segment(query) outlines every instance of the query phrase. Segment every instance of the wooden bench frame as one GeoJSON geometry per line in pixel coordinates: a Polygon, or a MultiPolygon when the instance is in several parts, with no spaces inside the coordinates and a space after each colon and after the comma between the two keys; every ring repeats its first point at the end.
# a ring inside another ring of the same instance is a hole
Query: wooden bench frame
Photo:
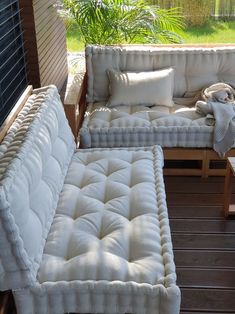
{"type": "Polygon", "coordinates": [[[78,133],[83,121],[84,113],[85,115],[86,105],[86,99],[87,81],[87,77],[86,72],[81,80],[81,84],[78,88],[77,95],[74,95],[75,101],[74,103],[64,103],[64,108],[66,116],[69,122],[69,124],[75,137],[77,143],[78,139],[78,133]]]}
{"type": "Polygon", "coordinates": [[[164,161],[194,161],[198,162],[198,168],[169,168],[165,167],[164,172],[165,175],[180,176],[200,176],[204,178],[211,176],[225,176],[226,170],[226,157],[235,157],[235,149],[231,149],[225,156],[222,160],[218,155],[213,149],[209,148],[200,148],[196,149],[192,148],[163,148],[164,156],[164,161]],[[222,167],[220,168],[214,168],[212,163],[216,164],[216,161],[220,163],[222,167]]]}
{"type": "Polygon", "coordinates": [[[2,141],[8,130],[11,126],[18,114],[25,104],[30,95],[32,94],[33,88],[30,84],[25,90],[17,102],[12,109],[8,115],[6,119],[3,123],[0,128],[0,142],[2,141]]]}
{"type": "Polygon", "coordinates": [[[233,157],[229,157],[227,161],[227,165],[226,172],[224,188],[224,216],[227,217],[230,215],[235,215],[235,204],[233,203],[234,204],[231,203],[232,189],[232,177],[234,177],[235,175],[235,158],[233,157]]]}

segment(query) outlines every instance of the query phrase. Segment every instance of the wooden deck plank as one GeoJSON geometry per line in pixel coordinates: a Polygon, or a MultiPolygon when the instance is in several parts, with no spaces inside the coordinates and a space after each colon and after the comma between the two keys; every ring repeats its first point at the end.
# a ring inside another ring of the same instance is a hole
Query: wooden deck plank
{"type": "Polygon", "coordinates": [[[191,232],[197,234],[220,233],[225,234],[229,233],[231,234],[235,234],[235,220],[217,220],[209,219],[211,220],[203,219],[187,219],[183,218],[181,219],[171,219],[170,222],[171,231],[175,233],[184,232],[191,232]]]}
{"type": "MultiPolygon", "coordinates": [[[[164,180],[166,181],[167,187],[167,192],[170,193],[190,193],[195,194],[193,193],[211,194],[222,193],[223,191],[223,183],[225,183],[221,180],[220,182],[206,182],[203,180],[194,180],[196,181],[189,180],[185,180],[180,184],[176,185],[174,181],[164,180]]],[[[235,192],[235,185],[233,188],[233,192],[235,192]]]]}
{"type": "Polygon", "coordinates": [[[180,234],[175,233],[177,234],[172,233],[172,235],[173,245],[175,249],[192,249],[211,250],[215,250],[215,249],[219,250],[228,251],[235,250],[235,235],[231,235],[205,234],[200,234],[188,233],[184,234],[180,233],[180,234]]]}
{"type": "MultiPolygon", "coordinates": [[[[202,314],[206,314],[211,313],[211,314],[213,313],[206,311],[208,312],[203,312],[199,311],[201,312],[197,311],[180,311],[180,314],[195,314],[199,313],[202,314]]],[[[219,314],[231,314],[231,312],[221,312],[220,310],[219,314]]]]}
{"type": "Polygon", "coordinates": [[[176,250],[175,248],[174,253],[174,257],[175,263],[179,269],[180,267],[203,268],[207,268],[211,269],[218,268],[222,269],[225,268],[229,269],[230,268],[234,268],[235,270],[235,251],[215,251],[209,250],[211,251],[199,250],[176,250]]]}
{"type": "Polygon", "coordinates": [[[200,313],[207,312],[215,314],[223,312],[228,313],[235,313],[235,300],[234,296],[235,292],[234,290],[224,289],[211,289],[181,288],[182,299],[181,304],[181,311],[198,311],[195,313],[200,313]]]}
{"type": "Polygon", "coordinates": [[[215,205],[222,204],[223,199],[223,195],[221,194],[203,194],[197,193],[193,194],[185,192],[185,193],[180,194],[170,193],[167,194],[167,201],[168,205],[172,205],[170,204],[177,205],[184,204],[190,205],[194,204],[201,205],[206,205],[211,206],[215,205]]]}
{"type": "MultiPolygon", "coordinates": [[[[198,269],[192,268],[177,268],[177,282],[181,287],[200,288],[214,288],[235,289],[235,269],[204,269],[196,268],[198,269]]],[[[234,293],[235,295],[235,290],[234,293]]]]}
{"type": "Polygon", "coordinates": [[[185,219],[185,217],[195,218],[220,219],[224,219],[223,213],[223,209],[221,205],[217,205],[211,206],[207,205],[190,205],[192,206],[184,205],[178,205],[170,204],[170,206],[168,206],[168,211],[169,215],[172,219],[176,218],[180,218],[185,219]]]}

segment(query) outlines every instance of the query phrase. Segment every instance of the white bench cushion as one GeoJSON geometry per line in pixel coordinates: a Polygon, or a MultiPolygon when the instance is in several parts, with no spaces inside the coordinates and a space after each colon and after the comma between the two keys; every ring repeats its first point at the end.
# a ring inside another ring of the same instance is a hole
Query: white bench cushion
{"type": "Polygon", "coordinates": [[[235,85],[235,46],[217,47],[166,47],[147,45],[107,46],[102,46],[88,45],[86,48],[86,65],[88,77],[88,89],[87,98],[88,102],[107,101],[109,96],[109,83],[107,74],[107,70],[112,69],[119,71],[135,72],[152,71],[170,67],[174,67],[174,88],[173,97],[183,97],[186,92],[194,92],[202,89],[216,82],[224,82],[235,85]]]}
{"type": "Polygon", "coordinates": [[[206,125],[205,118],[196,113],[195,110],[177,105],[170,108],[163,106],[155,106],[151,107],[141,106],[120,106],[113,108],[108,108],[103,101],[102,103],[89,104],[87,109],[82,127],[80,130],[80,144],[82,148],[97,147],[117,147],[140,146],[149,146],[157,144],[163,147],[213,147],[213,126],[206,125]]]}
{"type": "Polygon", "coordinates": [[[4,141],[0,161],[0,278],[0,290],[16,289],[33,284],[36,280],[36,276],[42,257],[43,248],[51,225],[68,166],[75,149],[75,142],[64,113],[63,107],[57,90],[55,86],[35,90],[21,113],[22,118],[4,141]]]}
{"type": "Polygon", "coordinates": [[[42,262],[39,269],[38,278],[39,283],[33,287],[14,292],[19,313],[30,314],[39,314],[72,312],[87,313],[99,313],[168,314],[179,314],[180,292],[176,284],[175,266],[173,260],[172,245],[168,219],[162,171],[163,160],[161,148],[156,146],[152,148],[145,148],[80,150],[75,154],[69,167],[52,226],[46,242],[42,262]]]}

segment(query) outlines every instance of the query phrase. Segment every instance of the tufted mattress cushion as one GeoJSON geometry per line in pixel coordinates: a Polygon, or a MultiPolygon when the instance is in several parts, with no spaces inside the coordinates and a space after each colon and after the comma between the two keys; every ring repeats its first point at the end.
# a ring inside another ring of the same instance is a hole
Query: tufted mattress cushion
{"type": "Polygon", "coordinates": [[[8,147],[14,139],[17,131],[18,131],[25,119],[25,118],[29,112],[29,111],[32,107],[34,103],[35,95],[31,95],[22,109],[10,127],[7,133],[1,143],[0,148],[0,158],[3,157],[8,147]]]}
{"type": "Polygon", "coordinates": [[[212,48],[194,47],[161,47],[147,45],[111,46],[94,46],[91,45],[86,47],[86,62],[88,78],[88,91],[87,98],[88,102],[107,101],[109,96],[109,86],[107,70],[112,69],[119,71],[137,72],[152,71],[170,67],[174,68],[175,77],[173,97],[182,97],[187,92],[192,92],[200,90],[216,82],[225,82],[235,86],[235,46],[217,47],[212,48]]]}
{"type": "Polygon", "coordinates": [[[194,108],[183,107],[175,104],[171,109],[164,106],[155,106],[151,107],[141,106],[121,106],[113,108],[107,108],[104,103],[99,103],[89,104],[85,116],[80,133],[80,144],[82,148],[97,147],[109,147],[150,146],[156,144],[166,147],[213,147],[213,126],[207,126],[205,122],[205,118],[195,112],[194,108]]]}
{"type": "Polygon", "coordinates": [[[131,313],[136,314],[179,314],[180,292],[176,284],[175,266],[173,260],[172,245],[168,219],[162,171],[163,158],[160,147],[149,148],[111,149],[81,150],[76,152],[69,167],[52,226],[46,242],[42,261],[38,274],[39,283],[28,289],[19,290],[15,292],[16,303],[20,314],[32,314],[62,313],[67,312],[117,314],[131,313]]]}
{"type": "Polygon", "coordinates": [[[68,166],[75,149],[74,140],[66,119],[57,89],[53,85],[36,91],[30,97],[18,118],[17,123],[4,140],[0,159],[0,259],[1,263],[0,272],[0,290],[15,289],[26,286],[35,282],[38,268],[42,258],[42,254],[46,238],[53,218],[60,192],[62,188],[68,166]]]}

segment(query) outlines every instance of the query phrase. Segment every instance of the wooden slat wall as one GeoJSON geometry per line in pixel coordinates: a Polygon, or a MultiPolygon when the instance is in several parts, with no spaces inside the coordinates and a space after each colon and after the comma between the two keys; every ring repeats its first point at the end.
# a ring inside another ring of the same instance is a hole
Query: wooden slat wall
{"type": "Polygon", "coordinates": [[[63,22],[59,16],[55,7],[56,0],[20,0],[20,4],[22,11],[22,17],[26,51],[27,51],[27,56],[29,79],[34,88],[51,84],[55,84],[60,91],[67,77],[68,70],[67,65],[67,52],[65,32],[65,28],[63,22]]]}
{"type": "Polygon", "coordinates": [[[39,69],[38,56],[36,36],[35,30],[34,15],[32,1],[28,0],[19,0],[19,4],[21,11],[21,15],[22,27],[24,35],[24,42],[26,54],[27,68],[28,75],[28,80],[33,86],[34,87],[40,87],[40,78],[39,69]]]}

